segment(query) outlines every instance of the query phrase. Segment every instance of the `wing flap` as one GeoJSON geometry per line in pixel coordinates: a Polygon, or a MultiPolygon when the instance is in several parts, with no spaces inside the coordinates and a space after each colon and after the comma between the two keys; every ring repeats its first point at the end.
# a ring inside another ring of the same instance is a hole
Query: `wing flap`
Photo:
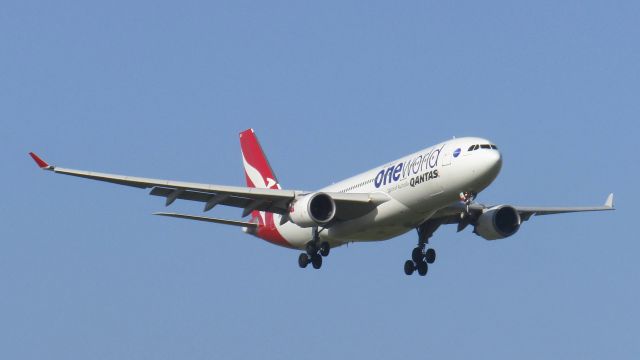
{"type": "MultiPolygon", "coordinates": [[[[178,199],[205,203],[204,211],[211,210],[214,206],[221,205],[246,209],[254,203],[255,199],[242,196],[235,196],[227,194],[206,192],[191,190],[186,189],[178,193],[176,197],[178,199]]],[[[270,201],[258,199],[264,201],[255,209],[259,211],[267,211],[282,214],[286,213],[287,206],[282,206],[276,201],[270,201]]],[[[150,195],[169,198],[175,193],[175,188],[170,188],[157,186],[152,188],[150,195]]]]}

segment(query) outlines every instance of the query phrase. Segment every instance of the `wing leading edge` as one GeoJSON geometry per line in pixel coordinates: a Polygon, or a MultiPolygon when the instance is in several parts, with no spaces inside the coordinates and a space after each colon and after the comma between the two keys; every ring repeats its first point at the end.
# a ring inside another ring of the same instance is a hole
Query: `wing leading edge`
{"type": "MultiPolygon", "coordinates": [[[[518,212],[523,221],[527,221],[533,216],[549,215],[556,214],[582,212],[605,211],[615,210],[614,203],[614,194],[610,193],[602,206],[565,207],[548,207],[526,206],[513,206],[518,212]]],[[[442,209],[433,216],[434,219],[441,219],[442,223],[449,224],[458,223],[460,219],[460,213],[465,212],[466,206],[461,202],[459,203],[442,209]]],[[[477,216],[485,210],[495,206],[496,205],[486,205],[474,203],[469,206],[469,212],[477,216]]]]}
{"type": "MultiPolygon", "coordinates": [[[[50,165],[34,153],[29,153],[38,166],[42,169],[56,173],[144,189],[151,188],[150,195],[158,196],[166,198],[165,206],[170,206],[176,199],[203,202],[205,212],[218,205],[237,207],[243,209],[243,218],[253,211],[265,211],[280,214],[287,214],[290,204],[298,196],[304,196],[306,192],[290,190],[231,186],[187,182],[128,176],[121,175],[63,168],[50,165]]],[[[349,220],[363,215],[389,199],[383,193],[359,193],[328,193],[336,203],[338,220],[349,220]]],[[[194,217],[169,215],[164,213],[159,215],[186,218],[196,220],[211,221],[194,217]]]]}
{"type": "Polygon", "coordinates": [[[146,178],[63,168],[50,165],[33,153],[29,153],[41,169],[56,173],[139,188],[151,188],[151,195],[167,197],[166,206],[170,205],[177,199],[205,202],[205,212],[219,204],[244,208],[257,207],[253,210],[268,211],[279,213],[285,213],[288,207],[288,203],[295,197],[296,192],[291,190],[268,189],[228,186],[146,178]]]}
{"type": "Polygon", "coordinates": [[[610,193],[607,198],[603,206],[581,207],[522,207],[516,206],[515,208],[521,215],[525,220],[529,218],[534,215],[536,216],[557,214],[566,213],[580,212],[603,211],[615,210],[614,203],[614,194],[610,193]]]}

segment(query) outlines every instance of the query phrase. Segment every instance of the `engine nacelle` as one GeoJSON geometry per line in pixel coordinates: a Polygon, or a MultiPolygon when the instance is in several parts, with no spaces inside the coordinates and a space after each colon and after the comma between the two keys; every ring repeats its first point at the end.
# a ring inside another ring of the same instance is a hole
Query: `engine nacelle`
{"type": "Polygon", "coordinates": [[[289,217],[292,222],[301,227],[310,227],[327,224],[334,218],[336,211],[336,207],[335,202],[332,197],[325,193],[318,192],[306,195],[298,199],[292,204],[289,210],[289,217]]]}
{"type": "Polygon", "coordinates": [[[514,234],[519,230],[521,223],[521,219],[517,210],[511,206],[505,205],[501,205],[486,209],[478,219],[474,231],[475,233],[487,240],[494,240],[506,238],[514,234]]]}

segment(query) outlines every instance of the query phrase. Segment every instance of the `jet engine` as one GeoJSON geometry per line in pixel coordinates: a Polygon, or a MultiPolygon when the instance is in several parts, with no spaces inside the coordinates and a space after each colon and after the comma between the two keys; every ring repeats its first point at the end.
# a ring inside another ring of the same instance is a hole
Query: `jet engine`
{"type": "Polygon", "coordinates": [[[487,209],[481,214],[477,220],[474,232],[475,233],[487,240],[494,240],[506,238],[514,234],[518,231],[521,224],[521,219],[517,210],[511,206],[505,205],[501,205],[487,209]]]}
{"type": "Polygon", "coordinates": [[[332,197],[325,193],[318,192],[303,196],[296,200],[291,206],[289,210],[289,217],[291,221],[301,227],[310,227],[327,224],[334,218],[336,211],[336,204],[332,197]]]}

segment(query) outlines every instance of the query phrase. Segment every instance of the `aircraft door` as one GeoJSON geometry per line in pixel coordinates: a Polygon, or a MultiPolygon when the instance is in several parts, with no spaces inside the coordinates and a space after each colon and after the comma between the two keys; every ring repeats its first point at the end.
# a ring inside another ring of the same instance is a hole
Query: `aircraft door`
{"type": "Polygon", "coordinates": [[[443,148],[443,152],[442,165],[445,166],[449,166],[451,163],[451,155],[452,157],[451,151],[449,147],[445,146],[444,150],[443,148]]]}

